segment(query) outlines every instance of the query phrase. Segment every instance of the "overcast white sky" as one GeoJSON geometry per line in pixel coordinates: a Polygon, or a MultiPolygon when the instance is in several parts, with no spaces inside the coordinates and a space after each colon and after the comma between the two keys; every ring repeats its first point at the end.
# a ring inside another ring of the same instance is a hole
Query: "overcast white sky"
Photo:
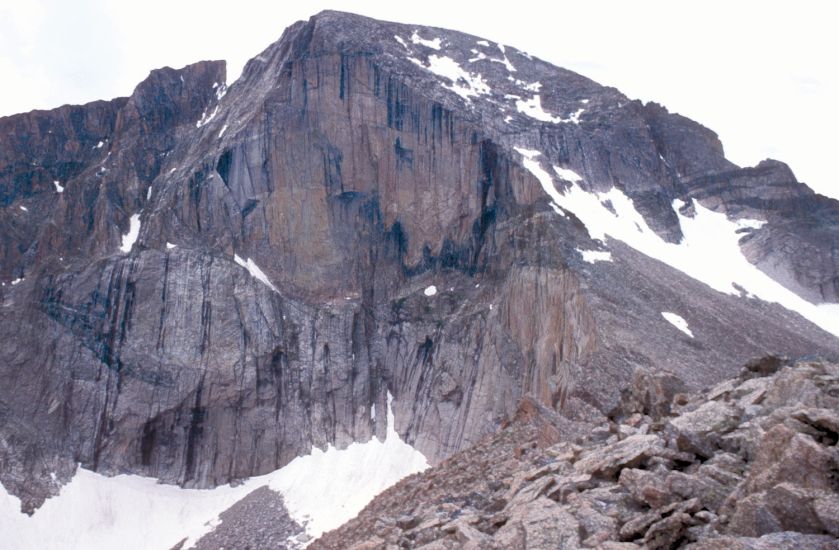
{"type": "Polygon", "coordinates": [[[657,1],[517,1],[511,2],[436,0],[402,1],[397,0],[276,2],[248,0],[147,0],[140,2],[109,0],[0,0],[0,115],[127,95],[152,69],[164,66],[179,67],[203,59],[227,59],[230,82],[238,75],[245,62],[278,38],[286,26],[324,9],[340,9],[389,20],[454,28],[513,46],[617,88],[633,98],[656,101],[713,129],[721,136],[728,157],[740,166],[752,165],[769,156],[788,162],[798,177],[820,193],[839,198],[833,163],[839,146],[839,35],[834,2],[712,1],[695,2],[657,1]]]}

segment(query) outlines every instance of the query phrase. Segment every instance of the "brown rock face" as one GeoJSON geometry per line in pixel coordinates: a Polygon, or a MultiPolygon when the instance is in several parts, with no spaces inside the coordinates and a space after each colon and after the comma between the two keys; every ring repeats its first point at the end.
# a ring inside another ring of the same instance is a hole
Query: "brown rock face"
{"type": "MultiPolygon", "coordinates": [[[[593,191],[617,186],[630,195],[655,229],[672,240],[680,236],[671,199],[703,187],[682,181],[731,169],[712,131],[508,48],[516,77],[502,64],[483,60],[476,65],[493,88],[484,95],[464,98],[428,70],[434,50],[396,42],[394,35],[409,37],[416,28],[327,11],[289,28],[281,39],[248,63],[241,79],[226,89],[223,63],[211,62],[153,72],[129,98],[0,119],[0,436],[0,479],[31,508],[59,488],[48,473],[65,482],[76,464],[107,473],[132,472],[183,485],[207,487],[275,469],[315,446],[344,445],[385,432],[384,416],[371,417],[371,405],[384,410],[388,391],[393,395],[397,431],[436,463],[476,443],[510,418],[525,395],[576,420],[597,421],[616,409],[637,368],[668,372],[676,380],[660,386],[698,388],[734,372],[747,358],[766,352],[833,354],[838,340],[778,306],[721,294],[615,241],[610,241],[614,262],[585,263],[576,248],[597,248],[575,216],[558,217],[513,146],[538,148],[550,162],[579,171],[593,191]],[[586,105],[577,123],[539,123],[517,111],[507,95],[523,91],[515,78],[542,83],[542,106],[566,119],[586,105]],[[664,308],[688,312],[697,337],[690,340],[660,318],[664,308]],[[120,248],[133,220],[140,224],[134,246],[120,248]]],[[[441,29],[420,29],[445,37],[447,54],[466,67],[477,38],[441,29]]]]}

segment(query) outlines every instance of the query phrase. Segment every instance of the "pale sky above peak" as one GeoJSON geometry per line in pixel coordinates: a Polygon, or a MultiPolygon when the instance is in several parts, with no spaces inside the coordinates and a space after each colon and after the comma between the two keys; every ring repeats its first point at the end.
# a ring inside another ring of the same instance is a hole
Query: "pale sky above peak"
{"type": "Polygon", "coordinates": [[[238,75],[245,62],[278,38],[287,25],[325,9],[349,11],[382,19],[457,29],[507,44],[621,90],[630,97],[660,103],[718,132],[730,160],[745,167],[770,156],[788,163],[798,178],[820,193],[839,198],[833,159],[839,145],[839,64],[835,60],[839,37],[835,29],[839,11],[832,2],[708,1],[691,3],[666,1],[518,1],[509,3],[426,0],[406,3],[387,0],[288,3],[247,0],[148,0],[141,2],[94,0],[0,0],[0,116],[126,95],[155,67],[179,67],[203,59],[227,59],[230,82],[238,75]]]}

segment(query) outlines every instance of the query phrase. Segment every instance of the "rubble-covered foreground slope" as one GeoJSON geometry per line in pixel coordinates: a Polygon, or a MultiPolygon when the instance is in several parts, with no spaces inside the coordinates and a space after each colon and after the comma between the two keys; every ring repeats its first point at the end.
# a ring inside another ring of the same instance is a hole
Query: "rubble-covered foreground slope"
{"type": "Polygon", "coordinates": [[[530,400],[524,400],[514,421],[504,430],[432,469],[402,481],[375,499],[356,519],[312,544],[310,550],[391,548],[456,549],[690,548],[695,549],[839,549],[839,364],[814,361],[789,362],[769,356],[746,366],[738,376],[697,394],[675,393],[674,379],[640,371],[624,398],[622,411],[597,428],[586,431],[530,400]]]}

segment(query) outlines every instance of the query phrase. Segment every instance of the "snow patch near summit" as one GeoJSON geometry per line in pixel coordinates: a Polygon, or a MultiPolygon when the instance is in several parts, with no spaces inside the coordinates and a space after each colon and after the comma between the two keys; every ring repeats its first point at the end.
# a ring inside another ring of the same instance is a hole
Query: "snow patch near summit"
{"type": "Polygon", "coordinates": [[[444,87],[456,93],[467,100],[480,95],[487,95],[491,93],[490,87],[480,74],[473,74],[465,70],[454,60],[445,56],[438,56],[433,54],[428,57],[428,66],[417,58],[411,57],[407,58],[417,65],[429,71],[450,81],[450,85],[444,85],[444,87]]]}
{"type": "Polygon", "coordinates": [[[541,99],[539,94],[536,94],[527,100],[519,99],[516,100],[516,107],[518,111],[534,119],[545,122],[559,123],[563,122],[562,117],[556,117],[544,111],[541,105],[541,99]]]}
{"type": "Polygon", "coordinates": [[[429,40],[423,39],[415,30],[411,37],[411,41],[415,44],[420,45],[436,50],[441,50],[441,38],[434,38],[433,40],[429,40]]]}
{"type": "Polygon", "coordinates": [[[585,226],[591,238],[604,241],[608,236],[622,242],[648,256],[661,261],[720,292],[732,295],[741,295],[741,289],[745,289],[747,296],[778,304],[799,314],[828,332],[839,337],[839,308],[810,303],[768,276],[747,260],[740,249],[739,242],[744,232],[758,229],[766,222],[751,219],[729,220],[725,213],[714,212],[692,199],[694,217],[689,217],[680,211],[685,205],[684,201],[674,200],[672,205],[684,236],[680,243],[666,242],[651,229],[630,198],[617,188],[604,192],[586,191],[575,181],[561,193],[555,186],[553,179],[537,159],[540,151],[516,148],[523,158],[522,165],[535,176],[552,201],[555,211],[560,209],[574,213],[585,226]]]}
{"type": "MultiPolygon", "coordinates": [[[[566,119],[561,116],[555,116],[545,111],[542,106],[540,94],[536,94],[528,99],[523,99],[514,95],[509,94],[505,97],[516,99],[515,105],[518,111],[536,120],[558,124],[565,123],[579,124],[581,115],[586,110],[582,107],[573,113],[566,119]]],[[[524,88],[528,90],[537,85],[541,87],[540,83],[537,82],[530,85],[525,85],[524,88]]],[[[525,83],[521,81],[515,81],[520,82],[523,86],[525,83]]]]}

